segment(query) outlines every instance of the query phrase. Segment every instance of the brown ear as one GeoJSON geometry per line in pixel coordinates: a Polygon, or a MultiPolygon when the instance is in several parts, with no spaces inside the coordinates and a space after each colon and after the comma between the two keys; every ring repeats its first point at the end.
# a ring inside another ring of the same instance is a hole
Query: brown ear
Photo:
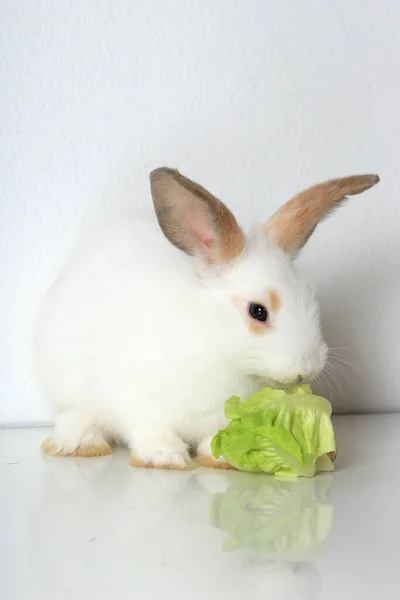
{"type": "Polygon", "coordinates": [[[152,197],[158,221],[164,234],[172,244],[191,255],[198,255],[210,263],[230,262],[239,256],[244,249],[245,237],[235,218],[225,205],[199,185],[184,177],[176,170],[165,168],[160,168],[151,172],[150,177],[152,197]]]}
{"type": "Polygon", "coordinates": [[[276,212],[264,227],[269,236],[288,254],[295,256],[307,241],[320,221],[325,218],[346,199],[346,195],[353,195],[361,193],[379,182],[379,177],[375,175],[361,175],[359,176],[352,176],[340,179],[334,179],[307,189],[289,201],[276,212]]]}

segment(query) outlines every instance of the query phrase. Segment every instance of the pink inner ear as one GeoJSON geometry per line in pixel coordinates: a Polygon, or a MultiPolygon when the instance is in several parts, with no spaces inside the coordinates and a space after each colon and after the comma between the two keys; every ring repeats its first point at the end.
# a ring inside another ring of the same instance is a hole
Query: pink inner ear
{"type": "Polygon", "coordinates": [[[202,241],[201,242],[203,246],[209,249],[210,249],[214,246],[215,242],[215,239],[211,238],[209,238],[202,241]]]}
{"type": "Polygon", "coordinates": [[[200,247],[206,251],[214,248],[216,243],[216,236],[214,233],[206,207],[202,204],[199,205],[192,203],[184,208],[190,208],[190,210],[185,210],[181,217],[181,223],[188,233],[195,238],[200,247]]]}

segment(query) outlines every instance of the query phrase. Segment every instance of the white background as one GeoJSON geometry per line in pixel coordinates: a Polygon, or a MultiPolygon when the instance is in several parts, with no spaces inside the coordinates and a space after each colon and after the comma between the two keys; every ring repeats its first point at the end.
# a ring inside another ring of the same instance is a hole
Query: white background
{"type": "Polygon", "coordinates": [[[162,165],[175,166],[219,195],[233,210],[244,225],[266,217],[285,200],[308,185],[331,177],[373,171],[381,175],[381,184],[365,195],[354,198],[333,218],[317,230],[300,261],[319,291],[326,335],[330,346],[349,348],[340,355],[357,370],[343,364],[345,376],[329,395],[337,411],[387,411],[400,409],[399,349],[400,273],[400,2],[396,0],[58,0],[0,0],[1,11],[0,304],[0,424],[40,422],[49,418],[31,375],[30,358],[32,327],[41,298],[83,224],[99,217],[149,204],[148,171],[162,165]]]}

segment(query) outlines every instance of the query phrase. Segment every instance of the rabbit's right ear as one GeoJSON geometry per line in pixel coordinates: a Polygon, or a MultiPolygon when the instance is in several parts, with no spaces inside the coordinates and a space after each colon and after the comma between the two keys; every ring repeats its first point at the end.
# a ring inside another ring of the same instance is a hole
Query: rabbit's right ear
{"type": "Polygon", "coordinates": [[[311,187],[297,195],[279,209],[265,225],[264,229],[268,236],[288,254],[294,258],[307,241],[319,223],[337,208],[345,200],[347,196],[359,194],[370,188],[379,182],[379,176],[370,174],[368,175],[352,176],[339,179],[333,179],[321,184],[311,187]]]}
{"type": "Polygon", "coordinates": [[[230,262],[236,258],[242,253],[245,243],[245,236],[233,215],[223,203],[199,185],[181,175],[178,171],[164,167],[152,171],[150,175],[151,189],[153,201],[157,218],[163,233],[172,244],[191,255],[199,257],[209,264],[218,264],[230,262]]]}

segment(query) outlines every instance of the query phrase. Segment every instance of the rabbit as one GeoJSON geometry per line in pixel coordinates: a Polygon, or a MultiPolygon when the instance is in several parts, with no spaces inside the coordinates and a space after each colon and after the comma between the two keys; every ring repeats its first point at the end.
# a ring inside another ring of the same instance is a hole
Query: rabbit
{"type": "Polygon", "coordinates": [[[217,431],[227,425],[223,403],[234,394],[244,399],[267,385],[278,388],[311,381],[323,370],[328,351],[321,332],[318,307],[313,292],[296,271],[293,261],[320,221],[341,204],[347,195],[360,194],[380,181],[375,174],[334,179],[307,189],[280,208],[267,223],[246,235],[227,206],[203,188],[173,169],[163,167],[150,172],[150,184],[154,210],[149,215],[123,218],[94,229],[83,236],[64,269],[48,293],[39,316],[36,331],[36,361],[43,392],[57,416],[51,437],[41,445],[45,454],[87,457],[111,454],[113,444],[127,444],[131,454],[130,465],[149,468],[188,469],[198,464],[212,467],[229,468],[222,459],[213,460],[209,443],[217,431]]]}

